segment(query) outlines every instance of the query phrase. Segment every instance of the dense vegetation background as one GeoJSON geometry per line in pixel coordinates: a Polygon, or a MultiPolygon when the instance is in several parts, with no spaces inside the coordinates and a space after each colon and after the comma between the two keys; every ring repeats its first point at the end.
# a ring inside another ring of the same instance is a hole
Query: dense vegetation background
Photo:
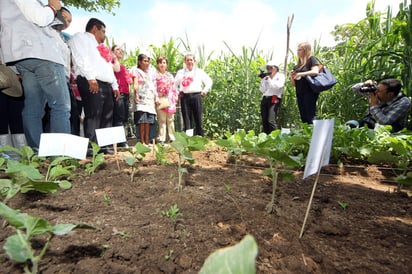
{"type": "MultiPolygon", "coordinates": [[[[406,0],[399,2],[399,13],[393,14],[389,6],[386,12],[374,12],[374,0],[366,6],[365,18],[354,24],[336,25],[333,33],[336,43],[335,47],[323,47],[316,41],[311,42],[315,56],[319,57],[331,70],[339,82],[334,88],[321,94],[318,103],[318,118],[335,118],[335,123],[342,124],[348,120],[360,118],[364,115],[367,107],[367,98],[354,94],[349,88],[355,83],[369,79],[379,80],[390,77],[401,79],[404,85],[403,91],[407,96],[412,97],[412,20],[412,5],[406,0]]],[[[259,68],[263,67],[266,61],[272,59],[273,53],[264,53],[258,49],[259,40],[252,49],[244,47],[241,55],[235,55],[228,46],[227,52],[211,56],[206,54],[202,47],[191,49],[190,41],[180,38],[175,40],[171,39],[160,46],[151,45],[153,61],[160,55],[166,55],[169,60],[169,71],[175,72],[182,67],[184,52],[190,51],[195,53],[198,61],[197,65],[207,71],[214,80],[213,88],[204,101],[205,111],[204,123],[206,135],[210,137],[222,136],[226,131],[233,132],[240,128],[257,132],[261,132],[261,125],[259,108],[261,97],[259,90],[260,80],[257,76],[259,68]]],[[[283,127],[297,128],[301,127],[298,111],[296,104],[294,89],[287,80],[280,115],[279,124],[283,127]]],[[[113,8],[120,5],[120,1],[114,0],[102,0],[86,1],[68,0],[63,2],[67,5],[85,9],[90,11],[102,9],[112,12],[113,8]]],[[[129,52],[123,62],[128,68],[136,65],[136,58],[139,53],[139,48],[129,52]]],[[[296,61],[295,49],[291,48],[285,74],[287,75],[296,61]]],[[[412,117],[409,113],[407,128],[412,130],[412,117]]],[[[114,44],[113,40],[107,44],[114,44]]]]}

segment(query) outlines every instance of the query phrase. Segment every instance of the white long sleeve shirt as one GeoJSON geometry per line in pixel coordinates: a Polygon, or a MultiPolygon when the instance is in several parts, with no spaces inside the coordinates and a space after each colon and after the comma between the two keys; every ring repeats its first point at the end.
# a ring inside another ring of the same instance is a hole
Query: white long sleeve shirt
{"type": "Polygon", "coordinates": [[[51,8],[45,6],[41,1],[33,0],[0,0],[0,55],[4,63],[10,63],[29,58],[33,58],[45,60],[65,65],[66,63],[60,49],[56,35],[56,30],[50,27],[54,19],[54,14],[51,8]]]}
{"type": "Polygon", "coordinates": [[[263,96],[271,96],[275,95],[279,98],[281,98],[284,90],[285,80],[285,75],[282,73],[277,72],[273,78],[263,79],[261,81],[260,89],[262,93],[263,96]]]}
{"type": "Polygon", "coordinates": [[[100,54],[97,48],[98,47],[98,43],[93,34],[86,32],[81,33],[77,33],[70,39],[68,43],[72,53],[72,57],[74,72],[76,76],[82,76],[88,80],[92,80],[94,79],[109,83],[112,85],[113,90],[118,90],[118,85],[113,69],[111,62],[107,62],[100,54]]]}
{"type": "Polygon", "coordinates": [[[182,91],[185,93],[189,93],[204,92],[206,93],[210,91],[213,83],[212,79],[208,75],[205,71],[199,68],[194,68],[190,71],[185,68],[178,71],[175,78],[175,86],[178,91],[182,91]],[[191,83],[187,86],[184,86],[182,83],[184,80],[190,78],[192,79],[191,83]]]}

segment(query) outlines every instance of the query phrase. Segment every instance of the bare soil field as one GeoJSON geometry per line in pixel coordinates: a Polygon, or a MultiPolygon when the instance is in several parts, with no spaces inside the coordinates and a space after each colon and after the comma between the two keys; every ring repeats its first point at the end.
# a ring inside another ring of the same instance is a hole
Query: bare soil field
{"type": "MultiPolygon", "coordinates": [[[[169,154],[169,164],[158,165],[153,154],[149,153],[139,165],[134,181],[130,182],[130,167],[120,158],[118,168],[115,156],[106,156],[106,164],[91,175],[85,175],[84,170],[80,170],[72,182],[73,188],[46,195],[37,193],[19,194],[7,203],[10,207],[35,216],[43,217],[53,224],[62,223],[84,223],[94,226],[97,230],[76,230],[68,235],[54,238],[40,266],[40,272],[44,274],[59,273],[198,273],[208,255],[217,249],[237,244],[246,234],[253,235],[258,245],[258,254],[256,264],[256,273],[412,273],[412,207],[411,188],[404,188],[402,192],[395,192],[391,169],[375,166],[345,166],[341,168],[331,165],[322,169],[303,237],[299,237],[315,176],[302,180],[303,170],[296,170],[294,182],[279,182],[276,198],[276,213],[266,214],[265,207],[271,199],[272,187],[271,181],[261,173],[267,164],[264,160],[252,155],[243,156],[236,171],[225,150],[217,146],[209,146],[206,150],[194,153],[195,163],[188,167],[188,173],[183,176],[183,190],[177,193],[177,154],[169,154]],[[176,204],[182,214],[175,223],[161,213],[176,204]],[[347,208],[343,207],[338,203],[347,203],[347,208]]],[[[3,249],[0,255],[0,273],[23,273],[23,266],[9,260],[3,249]]],[[[0,245],[4,245],[6,238],[15,231],[1,220],[0,245]]],[[[34,243],[35,247],[41,248],[45,239],[39,238],[34,243]]]]}

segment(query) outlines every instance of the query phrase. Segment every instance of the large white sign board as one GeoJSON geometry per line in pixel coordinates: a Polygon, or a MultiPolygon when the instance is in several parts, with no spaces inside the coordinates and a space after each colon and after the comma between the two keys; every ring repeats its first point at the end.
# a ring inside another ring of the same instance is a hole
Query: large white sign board
{"type": "Polygon", "coordinates": [[[328,165],[330,157],[331,148],[333,135],[334,123],[334,119],[330,119],[326,120],[314,120],[314,128],[309,151],[308,156],[306,162],[304,174],[303,179],[313,174],[317,173],[320,167],[323,166],[328,165]]]}
{"type": "Polygon", "coordinates": [[[115,127],[105,128],[95,130],[98,144],[100,147],[109,145],[117,143],[121,143],[126,142],[126,138],[125,131],[123,126],[119,126],[115,127]]]}
{"type": "Polygon", "coordinates": [[[38,155],[39,157],[54,156],[69,156],[73,158],[80,159],[86,159],[86,156],[89,140],[88,138],[80,137],[75,135],[60,133],[42,133],[40,139],[40,143],[38,155]]]}

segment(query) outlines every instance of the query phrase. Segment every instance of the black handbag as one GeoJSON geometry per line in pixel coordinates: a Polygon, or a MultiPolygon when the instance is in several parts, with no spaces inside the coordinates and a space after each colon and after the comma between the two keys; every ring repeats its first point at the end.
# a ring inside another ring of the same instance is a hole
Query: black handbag
{"type": "Polygon", "coordinates": [[[306,80],[307,80],[313,92],[318,93],[319,93],[323,91],[331,89],[338,81],[336,79],[328,68],[322,64],[321,63],[321,68],[317,76],[311,77],[313,76],[306,76],[306,80]]]}

